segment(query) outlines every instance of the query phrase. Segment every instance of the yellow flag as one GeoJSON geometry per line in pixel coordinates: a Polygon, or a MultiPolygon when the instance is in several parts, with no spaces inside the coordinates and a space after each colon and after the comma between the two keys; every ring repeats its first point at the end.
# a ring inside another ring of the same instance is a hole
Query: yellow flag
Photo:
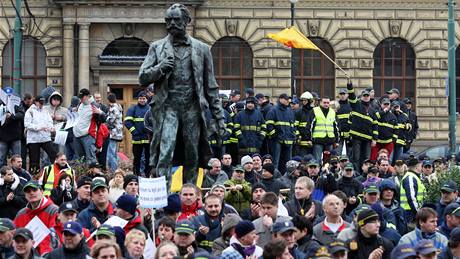
{"type": "Polygon", "coordinates": [[[267,36],[272,39],[275,40],[284,45],[291,48],[297,48],[306,49],[319,50],[319,49],[315,44],[299,31],[297,29],[295,26],[291,26],[293,27],[287,28],[275,34],[269,33],[267,36]]]}
{"type": "MultiPolygon", "coordinates": [[[[171,183],[170,192],[174,193],[175,192],[179,192],[182,187],[183,177],[183,166],[179,166],[173,174],[171,178],[171,183]]],[[[198,174],[196,181],[196,186],[197,186],[201,188],[201,186],[203,182],[204,174],[204,169],[199,167],[198,174]]]]}

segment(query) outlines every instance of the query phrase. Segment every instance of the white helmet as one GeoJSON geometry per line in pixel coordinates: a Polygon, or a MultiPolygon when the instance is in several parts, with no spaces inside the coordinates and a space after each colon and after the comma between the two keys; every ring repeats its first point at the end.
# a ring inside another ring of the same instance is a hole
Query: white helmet
{"type": "Polygon", "coordinates": [[[312,94],[309,92],[308,91],[304,92],[300,97],[300,100],[310,100],[314,98],[312,94]]]}

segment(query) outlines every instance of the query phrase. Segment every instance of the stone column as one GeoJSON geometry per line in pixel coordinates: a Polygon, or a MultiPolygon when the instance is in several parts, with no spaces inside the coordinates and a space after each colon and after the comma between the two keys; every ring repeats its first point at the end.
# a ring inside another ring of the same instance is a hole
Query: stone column
{"type": "Polygon", "coordinates": [[[63,59],[63,89],[64,103],[66,106],[70,104],[70,100],[74,93],[74,46],[73,42],[74,30],[74,24],[64,24],[63,27],[63,59]]]}
{"type": "Polygon", "coordinates": [[[85,88],[89,90],[89,35],[89,31],[90,23],[83,23],[79,25],[79,70],[78,81],[79,89],[85,88]]]}

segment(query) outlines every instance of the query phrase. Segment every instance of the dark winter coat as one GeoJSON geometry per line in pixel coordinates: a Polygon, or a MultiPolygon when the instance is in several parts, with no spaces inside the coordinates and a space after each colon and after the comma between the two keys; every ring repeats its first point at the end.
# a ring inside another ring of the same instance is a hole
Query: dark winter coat
{"type": "Polygon", "coordinates": [[[24,192],[22,190],[23,186],[20,183],[19,177],[14,174],[15,178],[13,183],[5,183],[2,177],[0,180],[0,209],[0,218],[8,218],[12,220],[14,219],[19,211],[26,206],[27,202],[25,198],[24,192]],[[7,195],[12,192],[14,194],[14,198],[10,201],[7,201],[7,195]]]}
{"type": "Polygon", "coordinates": [[[54,250],[45,257],[48,259],[81,259],[92,258],[88,255],[90,254],[90,250],[88,246],[85,241],[85,237],[83,235],[83,238],[77,246],[76,248],[72,249],[68,249],[63,246],[55,250],[54,250]]]}

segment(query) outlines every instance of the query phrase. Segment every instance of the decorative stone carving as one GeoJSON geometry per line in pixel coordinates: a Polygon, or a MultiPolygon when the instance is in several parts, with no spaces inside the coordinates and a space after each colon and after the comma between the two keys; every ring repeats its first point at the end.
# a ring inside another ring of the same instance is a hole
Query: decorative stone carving
{"type": "Polygon", "coordinates": [[[47,57],[46,62],[47,67],[61,67],[62,63],[62,58],[60,57],[47,57]]]}
{"type": "Polygon", "coordinates": [[[268,68],[268,63],[267,59],[263,58],[258,58],[254,60],[254,68],[268,68]]]}
{"type": "Polygon", "coordinates": [[[314,36],[314,37],[318,36],[319,30],[319,21],[317,20],[308,20],[307,25],[308,26],[309,36],[314,36]]]}
{"type": "Polygon", "coordinates": [[[123,26],[123,32],[125,37],[133,37],[133,35],[135,31],[135,24],[131,23],[124,23],[123,26]]]}
{"type": "Polygon", "coordinates": [[[402,22],[400,21],[394,20],[390,20],[389,23],[390,35],[393,37],[399,37],[400,33],[401,27],[402,22]]]}
{"type": "Polygon", "coordinates": [[[349,60],[345,59],[338,59],[337,62],[340,67],[345,68],[349,68],[349,60]]]}
{"type": "Polygon", "coordinates": [[[440,64],[441,69],[445,69],[444,70],[448,69],[448,64],[447,60],[442,60],[441,59],[440,64]]]}
{"type": "Polygon", "coordinates": [[[371,59],[361,59],[359,63],[360,68],[365,68],[367,69],[372,68],[373,64],[373,60],[371,59]]]}
{"type": "Polygon", "coordinates": [[[429,64],[430,66],[430,60],[418,60],[417,64],[417,68],[420,69],[428,69],[430,68],[429,64]]]}
{"type": "Polygon", "coordinates": [[[228,36],[234,36],[236,33],[237,28],[238,24],[237,20],[233,19],[227,19],[225,22],[227,33],[228,36]]]}
{"type": "Polygon", "coordinates": [[[53,86],[60,86],[62,85],[61,80],[61,78],[57,77],[49,77],[48,79],[48,83],[53,86]]]}
{"type": "Polygon", "coordinates": [[[290,68],[291,64],[290,59],[278,59],[278,68],[290,68]]]}

